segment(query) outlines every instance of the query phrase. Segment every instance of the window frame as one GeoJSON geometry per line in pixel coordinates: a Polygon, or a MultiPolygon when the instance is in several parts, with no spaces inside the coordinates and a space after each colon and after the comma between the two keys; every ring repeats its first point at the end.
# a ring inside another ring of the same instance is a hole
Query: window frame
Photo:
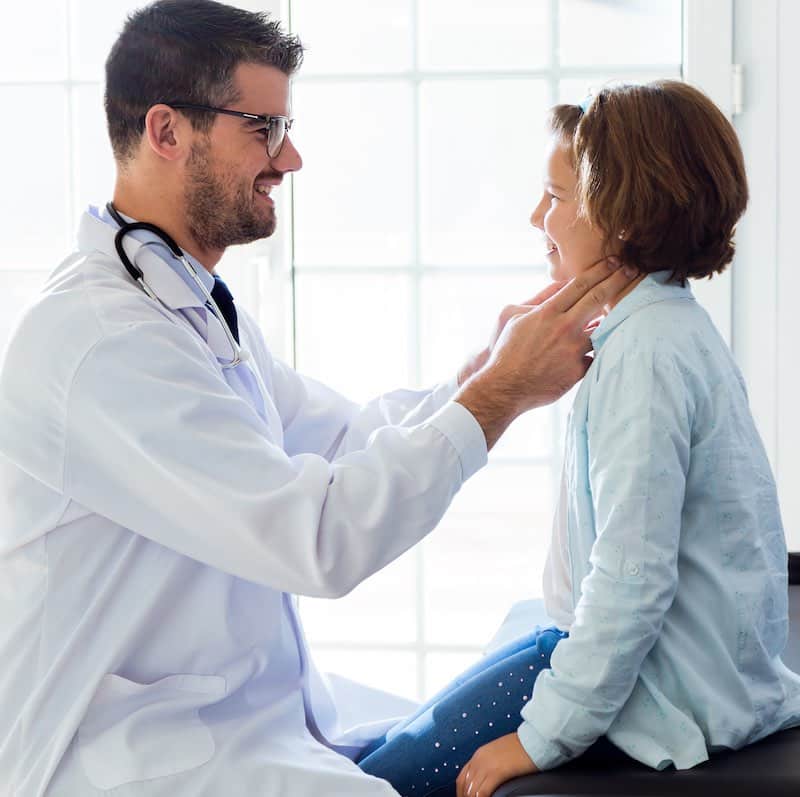
{"type": "MultiPolygon", "coordinates": [[[[682,77],[706,91],[729,116],[731,111],[731,81],[733,0],[683,0],[683,40],[682,77]]],[[[480,648],[473,645],[440,644],[425,638],[425,585],[424,542],[416,547],[417,640],[413,643],[376,643],[372,645],[361,642],[311,642],[316,650],[335,650],[401,652],[415,651],[417,655],[417,673],[418,699],[426,695],[425,657],[431,653],[480,653],[480,648]]],[[[291,349],[283,353],[294,363],[296,333],[294,327],[295,288],[294,284],[295,272],[292,261],[293,220],[290,191],[282,197],[287,209],[280,213],[283,227],[271,248],[270,273],[279,275],[288,292],[276,299],[286,303],[269,314],[273,317],[291,318],[293,333],[287,341],[291,349]]],[[[730,341],[732,289],[730,277],[726,274],[719,278],[693,286],[714,319],[726,340],[730,341]]],[[[552,411],[554,448],[552,457],[553,489],[557,487],[560,470],[559,454],[564,418],[555,407],[552,411]]],[[[557,102],[559,80],[572,74],[567,70],[547,69],[552,102],[557,102]]],[[[291,25],[291,0],[280,0],[280,16],[291,25]]],[[[408,77],[415,81],[421,80],[425,74],[416,70],[408,77]]],[[[331,266],[325,269],[332,274],[337,272],[337,267],[331,266]]],[[[598,67],[598,72],[613,71],[598,67]]],[[[419,0],[411,0],[415,9],[419,0]]],[[[412,341],[412,348],[418,345],[418,341],[412,341]]],[[[419,239],[419,230],[415,230],[415,237],[419,239]]],[[[555,7],[559,0],[550,0],[555,7]]],[[[301,273],[309,273],[301,267],[301,273]]]]}

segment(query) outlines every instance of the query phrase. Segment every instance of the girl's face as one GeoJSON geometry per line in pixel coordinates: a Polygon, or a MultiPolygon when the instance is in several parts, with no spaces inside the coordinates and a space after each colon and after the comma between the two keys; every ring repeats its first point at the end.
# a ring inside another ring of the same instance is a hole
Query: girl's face
{"type": "Polygon", "coordinates": [[[556,281],[565,281],[584,271],[604,257],[613,253],[606,250],[604,238],[601,232],[589,224],[587,220],[578,215],[577,176],[571,165],[568,149],[552,136],[546,152],[544,191],[541,199],[531,216],[531,224],[544,232],[546,255],[550,269],[550,278],[556,281]]]}

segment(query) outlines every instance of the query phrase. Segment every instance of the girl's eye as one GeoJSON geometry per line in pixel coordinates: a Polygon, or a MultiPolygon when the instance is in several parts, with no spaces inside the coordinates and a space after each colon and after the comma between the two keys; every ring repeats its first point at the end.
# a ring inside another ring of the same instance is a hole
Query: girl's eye
{"type": "Polygon", "coordinates": [[[256,134],[265,137],[269,136],[268,135],[268,129],[266,128],[261,128],[255,131],[256,134]]]}

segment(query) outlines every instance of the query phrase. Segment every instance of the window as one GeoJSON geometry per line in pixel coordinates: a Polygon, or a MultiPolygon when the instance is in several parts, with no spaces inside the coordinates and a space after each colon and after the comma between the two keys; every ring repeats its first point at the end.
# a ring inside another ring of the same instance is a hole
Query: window
{"type": "MultiPolygon", "coordinates": [[[[114,167],[107,135],[102,101],[105,58],[128,13],[144,4],[145,0],[45,0],[37,5],[16,2],[4,7],[0,38],[0,99],[5,110],[0,131],[0,168],[6,188],[0,195],[0,216],[3,220],[4,250],[0,265],[0,352],[4,346],[20,307],[37,291],[46,276],[71,250],[78,218],[89,204],[102,205],[111,198],[114,184],[114,167]]],[[[273,240],[231,250],[226,254],[222,268],[238,300],[255,314],[280,352],[286,351],[285,336],[292,323],[264,303],[267,295],[283,309],[286,276],[270,267],[269,253],[284,244],[284,231],[273,240]]],[[[256,0],[236,0],[236,4],[256,11],[270,4],[256,0]]]]}
{"type": "MultiPolygon", "coordinates": [[[[449,377],[468,352],[483,345],[500,306],[532,296],[546,281],[541,246],[527,219],[538,195],[544,110],[557,100],[580,100],[589,88],[614,78],[639,80],[690,73],[694,82],[705,83],[719,103],[729,76],[731,0],[353,0],[233,0],[245,8],[271,10],[290,22],[310,49],[294,93],[295,139],[305,158],[305,169],[278,193],[280,225],[274,238],[227,252],[220,268],[239,301],[258,317],[273,351],[357,399],[404,384],[426,384],[449,377]]],[[[339,602],[303,600],[303,616],[322,667],[413,697],[424,697],[473,660],[515,599],[538,595],[559,466],[564,405],[534,412],[517,421],[492,454],[491,465],[464,488],[438,530],[428,540],[339,602]]],[[[17,311],[70,249],[78,216],[89,203],[102,204],[112,195],[114,172],[102,108],[103,61],[127,13],[144,0],[48,0],[38,4],[10,3],[0,33],[0,88],[5,124],[0,127],[0,166],[7,188],[0,195],[5,247],[0,267],[0,348],[4,344],[17,311]]],[[[715,280],[720,308],[729,313],[724,281],[715,280]]]]}
{"type": "MultiPolygon", "coordinates": [[[[294,180],[293,247],[296,366],[362,400],[403,383],[426,385],[449,377],[469,352],[483,346],[501,306],[530,298],[548,281],[542,246],[528,219],[538,199],[546,108],[559,101],[581,101],[590,89],[612,79],[637,80],[682,76],[683,59],[681,0],[506,0],[490,4],[460,0],[352,0],[333,4],[323,0],[290,0],[291,23],[310,50],[294,90],[295,139],[306,164],[294,180]]],[[[564,403],[519,418],[490,456],[490,465],[465,486],[438,529],[424,542],[340,601],[303,600],[300,608],[321,667],[415,698],[425,698],[476,658],[514,601],[539,595],[560,463],[564,403]]]]}

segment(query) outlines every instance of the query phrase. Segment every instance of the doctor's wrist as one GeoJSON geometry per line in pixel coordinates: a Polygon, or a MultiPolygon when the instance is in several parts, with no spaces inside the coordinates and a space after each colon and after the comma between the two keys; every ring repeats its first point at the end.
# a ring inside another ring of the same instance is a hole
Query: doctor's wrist
{"type": "Polygon", "coordinates": [[[483,430],[486,441],[487,451],[491,449],[510,424],[520,413],[520,401],[513,391],[505,390],[502,384],[485,372],[478,372],[466,381],[455,395],[454,400],[462,405],[471,413],[483,430]]]}
{"type": "Polygon", "coordinates": [[[491,353],[488,347],[470,357],[458,372],[457,377],[458,386],[461,387],[475,374],[485,365],[488,360],[491,353]]]}

